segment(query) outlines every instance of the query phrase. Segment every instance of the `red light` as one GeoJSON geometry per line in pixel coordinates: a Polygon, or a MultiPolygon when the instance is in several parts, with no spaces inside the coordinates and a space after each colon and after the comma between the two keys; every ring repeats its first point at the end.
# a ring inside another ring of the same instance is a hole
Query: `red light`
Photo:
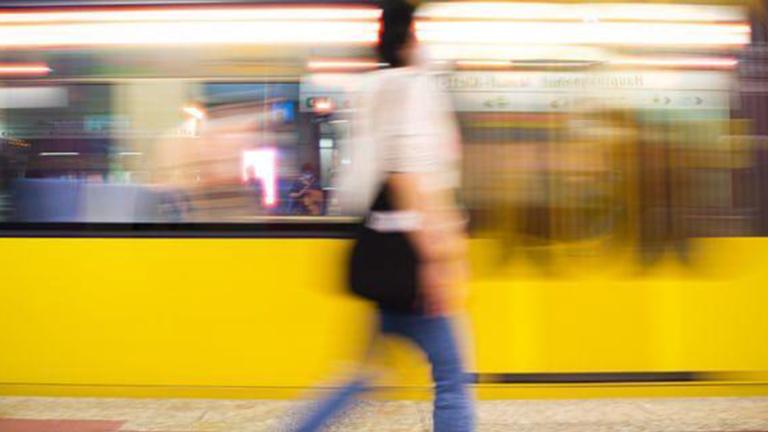
{"type": "Polygon", "coordinates": [[[323,97],[317,98],[310,98],[308,101],[308,106],[312,108],[315,113],[322,114],[326,114],[331,112],[335,109],[335,104],[331,98],[323,97]]]}

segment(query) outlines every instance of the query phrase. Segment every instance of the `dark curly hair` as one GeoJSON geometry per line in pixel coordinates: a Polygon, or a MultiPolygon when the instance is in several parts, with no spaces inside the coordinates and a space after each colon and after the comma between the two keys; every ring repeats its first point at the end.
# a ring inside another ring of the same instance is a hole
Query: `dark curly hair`
{"type": "Polygon", "coordinates": [[[387,64],[391,67],[401,67],[406,65],[406,61],[402,57],[400,53],[401,49],[414,37],[413,30],[413,22],[415,7],[405,0],[383,0],[381,4],[382,8],[382,14],[378,48],[378,52],[380,61],[387,64]]]}

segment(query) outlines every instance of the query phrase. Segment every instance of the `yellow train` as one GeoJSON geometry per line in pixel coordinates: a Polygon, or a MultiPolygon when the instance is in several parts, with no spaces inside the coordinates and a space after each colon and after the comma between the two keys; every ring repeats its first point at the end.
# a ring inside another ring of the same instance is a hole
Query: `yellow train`
{"type": "MultiPolygon", "coordinates": [[[[344,294],[342,264],[356,219],[334,200],[335,175],[347,164],[356,87],[363,73],[378,67],[371,48],[377,37],[378,9],[370,2],[276,4],[203,2],[136,3],[8,2],[0,11],[0,256],[4,261],[0,301],[0,394],[50,394],[292,397],[331,373],[343,361],[353,361],[366,331],[366,305],[344,294]]],[[[756,12],[746,3],[687,5],[668,3],[428,3],[423,6],[417,29],[437,66],[434,83],[452,96],[464,139],[464,200],[472,216],[472,276],[467,321],[472,334],[472,369],[481,397],[555,397],[767,394],[768,390],[768,290],[765,187],[765,51],[750,30],[756,12]]],[[[421,396],[428,381],[420,362],[405,361],[383,382],[405,397],[421,396]]],[[[397,347],[391,356],[413,356],[407,348],[397,347]]]]}

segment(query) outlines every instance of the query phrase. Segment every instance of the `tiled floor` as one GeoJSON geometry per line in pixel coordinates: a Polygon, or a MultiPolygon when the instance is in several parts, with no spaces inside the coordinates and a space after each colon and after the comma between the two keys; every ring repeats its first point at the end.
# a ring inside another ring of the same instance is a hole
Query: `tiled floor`
{"type": "MultiPolygon", "coordinates": [[[[290,401],[171,399],[52,398],[4,397],[0,399],[0,432],[195,432],[284,431],[291,420],[299,415],[305,403],[290,401]]],[[[734,432],[768,432],[768,398],[709,398],[705,399],[630,399],[531,401],[484,401],[477,404],[478,432],[734,432]]],[[[431,430],[429,403],[396,401],[391,402],[363,401],[328,430],[335,432],[422,432],[431,430]]]]}

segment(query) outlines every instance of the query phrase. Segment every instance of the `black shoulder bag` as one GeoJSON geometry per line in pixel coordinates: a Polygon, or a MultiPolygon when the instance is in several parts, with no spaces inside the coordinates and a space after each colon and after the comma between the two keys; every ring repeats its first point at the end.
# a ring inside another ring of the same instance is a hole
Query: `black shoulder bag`
{"type": "Polygon", "coordinates": [[[418,259],[417,254],[406,233],[401,231],[378,231],[369,227],[370,218],[376,213],[384,213],[393,211],[389,182],[385,181],[379,191],[363,223],[356,236],[349,263],[348,281],[350,289],[354,294],[374,302],[382,309],[396,312],[413,313],[421,310],[421,302],[418,278],[418,259]]]}

